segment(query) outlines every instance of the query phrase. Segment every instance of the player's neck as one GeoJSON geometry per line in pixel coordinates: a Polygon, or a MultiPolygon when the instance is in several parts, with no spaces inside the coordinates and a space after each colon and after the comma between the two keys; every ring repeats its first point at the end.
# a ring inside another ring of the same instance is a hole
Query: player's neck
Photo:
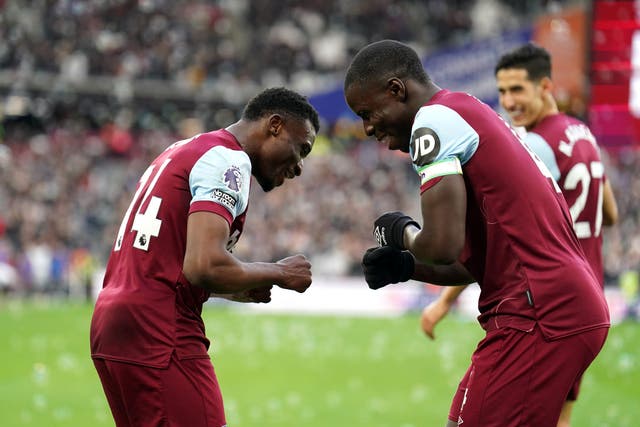
{"type": "Polygon", "coordinates": [[[248,129],[246,123],[245,124],[242,119],[226,127],[225,130],[232,134],[238,142],[242,148],[246,150],[245,143],[248,133],[248,129]]]}

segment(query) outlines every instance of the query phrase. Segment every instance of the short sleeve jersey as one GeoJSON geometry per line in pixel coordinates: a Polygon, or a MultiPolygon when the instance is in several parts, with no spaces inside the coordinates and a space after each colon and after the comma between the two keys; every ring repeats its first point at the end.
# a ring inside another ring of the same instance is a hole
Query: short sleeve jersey
{"type": "Polygon", "coordinates": [[[247,207],[251,175],[250,160],[233,135],[225,130],[219,130],[174,143],[155,159],[141,177],[136,191],[122,221],[107,267],[102,289],[97,300],[91,324],[91,349],[93,357],[129,362],[158,367],[167,366],[173,351],[180,358],[206,358],[209,344],[201,317],[202,305],[210,295],[204,288],[190,284],[182,273],[186,242],[188,214],[198,211],[206,211],[222,216],[230,226],[230,240],[226,248],[231,249],[242,232],[247,207]]]}
{"type": "Polygon", "coordinates": [[[491,321],[511,322],[514,327],[530,327],[537,323],[546,339],[555,339],[592,329],[609,325],[608,309],[602,290],[587,263],[572,228],[570,215],[559,188],[542,162],[532,153],[503,119],[489,107],[468,94],[440,90],[418,112],[413,123],[410,155],[421,180],[421,193],[428,191],[445,175],[462,174],[467,192],[467,203],[465,244],[460,260],[479,283],[481,290],[479,306],[481,324],[491,321]]]}
{"type": "Polygon", "coordinates": [[[580,121],[564,114],[554,114],[546,117],[526,135],[525,140],[531,149],[543,160],[550,170],[555,171],[554,175],[569,206],[574,225],[574,229],[589,262],[601,285],[604,286],[604,274],[602,248],[602,219],[603,185],[605,178],[604,169],[600,155],[600,151],[595,138],[587,126],[580,121]]]}

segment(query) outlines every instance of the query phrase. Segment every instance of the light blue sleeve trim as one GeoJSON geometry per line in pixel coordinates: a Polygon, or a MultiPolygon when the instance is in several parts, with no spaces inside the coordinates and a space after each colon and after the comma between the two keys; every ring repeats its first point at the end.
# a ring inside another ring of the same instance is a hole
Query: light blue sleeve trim
{"type": "Polygon", "coordinates": [[[542,136],[534,132],[528,132],[524,138],[525,142],[528,146],[542,161],[547,167],[551,173],[552,176],[557,182],[560,178],[560,172],[553,149],[549,145],[542,136]]]}
{"type": "MultiPolygon", "coordinates": [[[[457,157],[462,165],[469,161],[477,149],[479,142],[479,136],[475,129],[454,110],[443,105],[435,104],[422,107],[418,112],[414,121],[412,129],[412,135],[417,129],[425,127],[432,129],[438,136],[440,143],[440,150],[433,162],[440,161],[452,157],[457,157]]],[[[411,157],[413,157],[413,144],[410,144],[411,157]]]]}
{"type": "Polygon", "coordinates": [[[198,201],[211,201],[224,207],[230,212],[234,219],[247,209],[251,176],[251,166],[249,158],[243,151],[230,149],[223,146],[215,146],[205,153],[197,160],[192,169],[189,178],[189,184],[192,197],[191,203],[198,201]],[[231,175],[237,177],[237,181],[233,183],[228,182],[231,175]]]}

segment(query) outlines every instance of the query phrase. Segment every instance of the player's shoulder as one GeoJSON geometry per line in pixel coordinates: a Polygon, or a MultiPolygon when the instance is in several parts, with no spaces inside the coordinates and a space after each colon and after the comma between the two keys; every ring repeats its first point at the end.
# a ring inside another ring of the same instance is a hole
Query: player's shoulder
{"type": "Polygon", "coordinates": [[[196,161],[202,157],[206,157],[220,161],[226,160],[244,163],[249,162],[249,158],[233,135],[225,130],[219,130],[198,134],[186,139],[175,142],[164,151],[175,158],[182,158],[186,161],[196,161]]]}
{"type": "Polygon", "coordinates": [[[463,108],[472,108],[483,102],[481,101],[469,93],[452,91],[445,89],[441,89],[432,96],[430,100],[425,103],[425,106],[436,105],[442,105],[455,110],[463,108]]]}
{"type": "Polygon", "coordinates": [[[453,92],[443,89],[435,94],[432,98],[421,107],[418,111],[415,118],[417,122],[422,122],[426,124],[444,124],[449,125],[464,120],[463,115],[468,107],[468,101],[473,100],[473,96],[460,92],[453,92]]]}
{"type": "Polygon", "coordinates": [[[414,133],[421,129],[428,129],[437,133],[456,134],[471,127],[465,117],[457,110],[448,105],[439,103],[423,105],[418,111],[414,119],[413,128],[414,133]]]}
{"type": "Polygon", "coordinates": [[[596,140],[590,129],[586,123],[579,119],[564,113],[559,113],[547,116],[531,131],[543,135],[556,135],[564,140],[574,143],[579,140],[586,140],[596,145],[596,140]]]}
{"type": "Polygon", "coordinates": [[[222,147],[234,151],[242,151],[242,148],[236,138],[229,132],[223,129],[213,131],[199,134],[193,137],[194,146],[200,147],[204,151],[214,147],[222,147]]]}
{"type": "Polygon", "coordinates": [[[578,127],[583,128],[590,132],[588,127],[585,122],[573,116],[560,112],[561,113],[551,114],[547,116],[541,121],[539,125],[534,127],[534,129],[541,128],[547,128],[559,130],[564,130],[570,127],[578,127]]]}
{"type": "Polygon", "coordinates": [[[586,126],[586,123],[582,120],[576,117],[563,112],[550,116],[553,118],[565,120],[567,123],[576,124],[581,124],[586,126]]]}
{"type": "Polygon", "coordinates": [[[448,159],[458,158],[459,164],[465,164],[476,151],[479,141],[479,134],[474,127],[448,100],[449,94],[456,96],[459,94],[442,91],[437,94],[417,112],[412,128],[410,151],[414,165],[419,168],[448,159]]]}
{"type": "Polygon", "coordinates": [[[447,113],[446,115],[454,120],[459,118],[469,123],[472,122],[479,126],[487,122],[491,123],[494,119],[498,118],[494,110],[481,100],[471,94],[464,92],[455,92],[446,90],[442,90],[435,95],[430,101],[423,106],[423,109],[434,111],[439,110],[447,113]]]}

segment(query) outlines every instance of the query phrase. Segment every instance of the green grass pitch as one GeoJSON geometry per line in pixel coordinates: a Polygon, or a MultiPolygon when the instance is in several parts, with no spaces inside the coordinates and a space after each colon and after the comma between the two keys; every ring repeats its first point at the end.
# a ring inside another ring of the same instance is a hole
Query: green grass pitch
{"type": "MultiPolygon", "coordinates": [[[[378,427],[444,426],[451,396],[482,333],[477,323],[451,315],[438,329],[436,342],[427,341],[419,331],[417,314],[394,318],[361,318],[252,314],[208,306],[204,313],[208,334],[212,341],[211,353],[223,392],[230,427],[295,427],[299,426],[378,427]]],[[[23,303],[0,301],[0,423],[3,427],[32,426],[114,426],[88,352],[88,329],[92,307],[88,305],[53,303],[23,303]]],[[[636,427],[640,417],[640,324],[624,323],[612,328],[605,348],[587,374],[574,413],[574,427],[636,427]]]]}

